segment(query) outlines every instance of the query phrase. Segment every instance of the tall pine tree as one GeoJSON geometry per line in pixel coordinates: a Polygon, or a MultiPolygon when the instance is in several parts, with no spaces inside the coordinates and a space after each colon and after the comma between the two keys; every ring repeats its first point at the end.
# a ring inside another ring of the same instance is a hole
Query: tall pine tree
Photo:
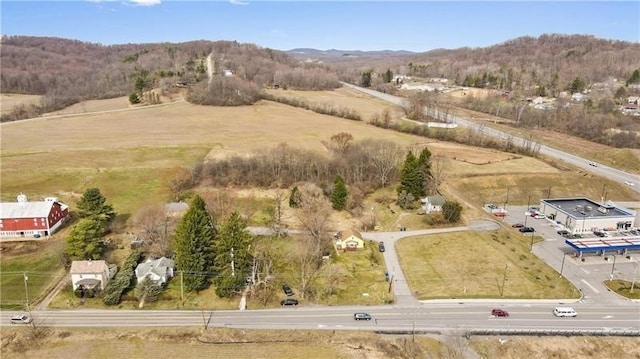
{"type": "Polygon", "coordinates": [[[347,203],[348,193],[343,179],[340,175],[336,175],[334,182],[334,186],[333,190],[331,194],[331,200],[333,209],[340,211],[346,208],[347,203]]]}
{"type": "Polygon", "coordinates": [[[205,202],[200,196],[196,196],[192,201],[188,210],[183,217],[177,227],[174,238],[174,245],[176,268],[183,273],[184,283],[185,288],[190,291],[205,289],[209,284],[209,274],[213,267],[214,261],[214,257],[213,246],[216,233],[213,221],[207,211],[205,202]]]}
{"type": "Polygon", "coordinates": [[[431,153],[426,146],[421,152],[417,160],[419,169],[422,175],[423,181],[423,191],[421,197],[428,193],[428,190],[431,186],[432,175],[431,170],[431,164],[430,160],[431,158],[431,153]]]}
{"type": "Polygon", "coordinates": [[[111,205],[106,204],[106,198],[103,196],[98,188],[90,188],[85,191],[83,195],[77,203],[77,210],[79,218],[90,218],[102,220],[103,222],[108,223],[116,216],[116,213],[111,205]]]}
{"type": "Polygon", "coordinates": [[[416,199],[424,196],[424,178],[421,170],[419,161],[411,151],[409,151],[406,157],[400,176],[400,185],[396,191],[399,193],[405,192],[412,195],[416,199]]]}
{"type": "Polygon", "coordinates": [[[214,279],[214,283],[216,287],[216,294],[221,297],[230,297],[237,293],[241,292],[246,282],[246,278],[250,275],[252,263],[252,258],[249,251],[253,240],[252,236],[246,229],[246,222],[237,212],[233,212],[227,220],[222,225],[215,241],[215,262],[214,271],[216,275],[214,279]]]}

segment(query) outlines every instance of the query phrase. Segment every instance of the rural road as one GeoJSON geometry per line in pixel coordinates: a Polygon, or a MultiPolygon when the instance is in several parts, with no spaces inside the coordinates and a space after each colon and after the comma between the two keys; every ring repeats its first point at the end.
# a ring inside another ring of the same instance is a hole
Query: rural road
{"type": "MultiPolygon", "coordinates": [[[[426,331],[449,334],[460,333],[471,330],[494,330],[551,331],[567,330],[616,331],[640,335],[637,307],[626,306],[609,308],[584,304],[571,304],[579,314],[574,318],[556,318],[551,311],[559,303],[522,302],[482,303],[435,303],[427,306],[411,307],[387,306],[352,307],[323,307],[305,306],[276,309],[241,311],[221,311],[208,309],[200,311],[178,310],[71,310],[37,311],[32,312],[36,325],[60,327],[173,327],[197,326],[209,328],[216,327],[262,329],[301,329],[395,331],[426,331]],[[509,312],[510,316],[506,318],[495,318],[490,315],[491,309],[498,305],[509,312]],[[372,315],[372,321],[353,321],[353,313],[365,310],[372,315]]],[[[8,318],[16,312],[4,312],[0,326],[10,326],[8,318]]]]}
{"type": "MultiPolygon", "coordinates": [[[[640,193],[640,174],[630,173],[588,160],[572,154],[544,145],[540,145],[540,153],[547,156],[552,157],[587,171],[606,178],[624,185],[628,182],[635,184],[629,188],[640,193]],[[591,165],[592,163],[596,166],[591,165]]],[[[528,141],[523,138],[519,137],[475,123],[469,120],[449,114],[442,114],[437,110],[432,110],[439,117],[446,116],[448,122],[455,123],[462,126],[474,129],[491,137],[499,139],[510,137],[516,145],[521,145],[528,141]]],[[[343,85],[350,88],[391,103],[402,106],[406,103],[406,99],[388,94],[342,82],[343,85]]]]}

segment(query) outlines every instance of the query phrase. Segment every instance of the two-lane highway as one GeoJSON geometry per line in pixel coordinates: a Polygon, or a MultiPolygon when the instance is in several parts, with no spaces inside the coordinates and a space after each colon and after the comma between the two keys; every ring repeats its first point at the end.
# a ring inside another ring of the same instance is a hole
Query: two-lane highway
{"type": "MultiPolygon", "coordinates": [[[[640,175],[626,172],[588,160],[572,154],[544,145],[540,145],[539,152],[544,155],[563,161],[574,166],[625,185],[632,182],[635,186],[630,186],[631,189],[640,192],[640,175]]],[[[435,109],[428,110],[437,117],[447,118],[448,122],[455,123],[461,126],[471,128],[483,133],[488,136],[499,139],[510,138],[513,143],[517,145],[522,145],[530,141],[527,139],[481,125],[460,117],[449,114],[444,114],[435,109]]],[[[407,100],[403,98],[360,87],[346,83],[341,83],[345,86],[391,103],[401,106],[406,106],[407,100]]]]}
{"type": "MultiPolygon", "coordinates": [[[[240,311],[228,311],[204,310],[200,311],[178,310],[157,311],[153,310],[55,310],[31,312],[37,325],[62,327],[221,327],[259,329],[300,329],[402,331],[409,330],[451,332],[474,330],[497,330],[506,328],[516,330],[611,330],[640,331],[640,319],[637,305],[618,306],[610,308],[579,303],[571,304],[579,314],[574,318],[557,318],[552,313],[554,306],[569,306],[561,303],[507,302],[499,303],[488,302],[476,303],[441,303],[425,304],[413,307],[380,306],[358,307],[292,307],[280,309],[240,311]],[[499,307],[508,311],[511,316],[499,318],[490,315],[493,307],[499,307]],[[356,312],[366,312],[372,315],[372,321],[355,321],[352,316],[356,312]]],[[[17,313],[4,311],[0,322],[2,326],[11,325],[8,318],[17,313]]]]}

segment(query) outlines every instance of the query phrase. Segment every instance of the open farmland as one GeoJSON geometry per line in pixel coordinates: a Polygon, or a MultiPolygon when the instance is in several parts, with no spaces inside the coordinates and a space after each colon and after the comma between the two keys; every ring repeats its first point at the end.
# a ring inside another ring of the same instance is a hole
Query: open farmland
{"type": "Polygon", "coordinates": [[[0,105],[1,113],[3,114],[11,112],[16,107],[22,105],[35,105],[40,104],[41,96],[37,95],[13,94],[2,93],[0,96],[0,105]]]}

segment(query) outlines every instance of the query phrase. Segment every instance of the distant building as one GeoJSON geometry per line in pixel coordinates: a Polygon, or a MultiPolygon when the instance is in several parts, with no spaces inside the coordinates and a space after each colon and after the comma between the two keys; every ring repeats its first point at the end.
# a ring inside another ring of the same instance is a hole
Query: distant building
{"type": "Polygon", "coordinates": [[[442,212],[442,207],[446,201],[444,197],[437,195],[432,196],[428,196],[422,199],[421,198],[422,207],[425,213],[428,214],[432,212],[442,212]]]}
{"type": "Polygon", "coordinates": [[[35,237],[37,238],[50,236],[58,229],[69,216],[69,210],[68,206],[60,202],[54,197],[49,197],[42,201],[28,201],[25,195],[21,194],[17,196],[17,202],[4,202],[0,203],[0,238],[23,237],[35,237]]]}
{"type": "Polygon", "coordinates": [[[364,241],[361,234],[357,231],[352,229],[348,229],[343,231],[339,232],[335,235],[335,246],[337,250],[353,251],[364,248],[364,241]]]}

